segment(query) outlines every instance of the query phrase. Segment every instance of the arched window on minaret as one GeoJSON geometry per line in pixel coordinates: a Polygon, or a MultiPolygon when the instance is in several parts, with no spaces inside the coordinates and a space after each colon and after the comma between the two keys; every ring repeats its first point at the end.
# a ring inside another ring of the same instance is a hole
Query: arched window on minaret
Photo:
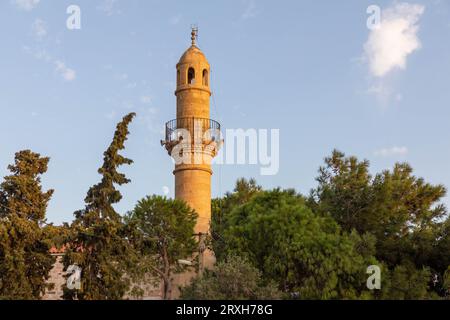
{"type": "Polygon", "coordinates": [[[179,86],[181,83],[181,77],[180,70],[177,70],[177,85],[179,86]]]}
{"type": "Polygon", "coordinates": [[[188,70],[188,84],[195,84],[195,71],[191,66],[188,70]]]}
{"type": "Polygon", "coordinates": [[[208,86],[208,70],[206,69],[203,70],[202,79],[202,83],[204,86],[208,86]]]}

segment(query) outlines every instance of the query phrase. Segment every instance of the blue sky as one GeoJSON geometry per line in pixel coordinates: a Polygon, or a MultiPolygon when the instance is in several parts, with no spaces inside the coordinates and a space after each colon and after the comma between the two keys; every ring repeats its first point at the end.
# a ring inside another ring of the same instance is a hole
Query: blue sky
{"type": "Polygon", "coordinates": [[[0,0],[0,116],[0,175],[5,176],[16,151],[29,148],[51,158],[48,172],[43,177],[44,187],[56,189],[48,210],[49,222],[72,221],[74,211],[81,208],[87,189],[100,179],[96,169],[102,164],[102,154],[110,142],[117,122],[128,112],[135,111],[139,115],[131,126],[125,154],[136,162],[122,169],[133,182],[121,188],[124,199],[116,208],[122,213],[131,209],[137,200],[148,194],[162,194],[165,185],[173,197],[172,162],[161,145],[163,123],[175,117],[175,64],[190,42],[190,25],[194,23],[199,26],[199,45],[211,64],[214,101],[211,105],[211,117],[220,121],[225,128],[280,129],[280,170],[276,176],[261,176],[258,165],[215,165],[212,187],[215,196],[231,190],[238,177],[254,177],[265,187],[292,187],[305,194],[314,186],[318,168],[334,148],[370,160],[373,173],[390,167],[397,161],[408,161],[414,168],[416,174],[431,182],[450,186],[450,107],[450,1],[444,1],[323,1],[237,1],[52,0],[0,0]],[[367,7],[373,3],[384,9],[380,28],[372,31],[366,27],[367,7]],[[81,30],[68,30],[66,8],[73,3],[81,8],[81,30]]]}

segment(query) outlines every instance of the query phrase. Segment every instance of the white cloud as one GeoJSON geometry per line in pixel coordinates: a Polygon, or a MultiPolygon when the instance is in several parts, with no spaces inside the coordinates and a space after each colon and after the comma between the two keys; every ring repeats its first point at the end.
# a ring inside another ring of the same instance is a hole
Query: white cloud
{"type": "Polygon", "coordinates": [[[56,67],[56,71],[62,76],[65,81],[72,81],[76,78],[76,74],[75,70],[72,69],[67,67],[64,62],[60,61],[61,60],[57,60],[54,62],[56,67]]]}
{"type": "Polygon", "coordinates": [[[39,4],[40,0],[12,0],[10,1],[20,9],[27,11],[31,11],[32,10],[39,4]]]}
{"type": "Polygon", "coordinates": [[[426,7],[421,5],[405,3],[398,3],[393,6],[382,11],[382,20],[379,26],[371,31],[368,39],[364,46],[365,56],[368,61],[371,74],[376,77],[382,78],[394,69],[406,69],[407,57],[413,52],[421,48],[421,42],[417,35],[419,28],[418,23],[426,7]]]}
{"type": "Polygon", "coordinates": [[[32,25],[32,30],[33,34],[36,39],[36,40],[40,40],[46,36],[47,34],[47,26],[46,22],[39,18],[35,20],[32,25]]]}
{"type": "Polygon", "coordinates": [[[75,80],[76,76],[76,71],[68,67],[67,67],[65,63],[58,59],[53,58],[45,49],[34,49],[27,46],[23,46],[23,50],[27,53],[33,56],[35,59],[40,60],[48,64],[55,66],[55,71],[61,75],[65,81],[71,81],[75,80]]]}
{"type": "Polygon", "coordinates": [[[408,154],[408,148],[404,146],[400,147],[395,146],[390,148],[385,148],[377,150],[374,153],[375,156],[387,157],[396,156],[404,156],[408,154]]]}
{"type": "Polygon", "coordinates": [[[23,51],[31,55],[35,58],[39,60],[42,60],[48,63],[51,62],[52,58],[48,52],[44,49],[34,49],[28,46],[23,46],[23,48],[21,49],[25,50],[23,51]]]}

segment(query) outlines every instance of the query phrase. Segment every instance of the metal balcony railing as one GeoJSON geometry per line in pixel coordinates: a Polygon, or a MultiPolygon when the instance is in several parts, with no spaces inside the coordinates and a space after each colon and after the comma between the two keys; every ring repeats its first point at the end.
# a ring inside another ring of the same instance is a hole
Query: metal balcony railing
{"type": "Polygon", "coordinates": [[[220,131],[221,127],[220,123],[214,120],[206,118],[186,117],[172,120],[166,123],[165,130],[165,142],[169,143],[178,141],[183,134],[181,130],[185,130],[189,133],[192,143],[196,137],[201,137],[207,140],[217,141],[221,140],[221,136],[220,131]]]}

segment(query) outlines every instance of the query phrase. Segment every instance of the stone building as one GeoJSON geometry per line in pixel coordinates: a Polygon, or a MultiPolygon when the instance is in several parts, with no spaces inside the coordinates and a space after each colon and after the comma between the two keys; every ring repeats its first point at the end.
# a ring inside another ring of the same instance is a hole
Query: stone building
{"type": "Polygon", "coordinates": [[[64,275],[65,277],[65,272],[63,271],[64,267],[62,261],[64,254],[64,247],[60,248],[52,247],[49,253],[56,258],[55,263],[49,274],[49,278],[48,282],[53,284],[53,288],[46,291],[43,297],[44,300],[61,300],[63,293],[63,287],[66,281],[64,275]]]}
{"type": "MultiPolygon", "coordinates": [[[[65,247],[59,248],[54,247],[50,249],[50,254],[56,258],[55,263],[49,274],[48,284],[49,283],[53,284],[53,288],[46,290],[46,291],[42,298],[44,300],[62,300],[63,290],[64,286],[66,286],[66,274],[63,270],[64,268],[62,259],[65,253],[65,247]]],[[[142,300],[160,300],[163,295],[163,288],[162,283],[155,285],[154,278],[149,277],[142,283],[136,285],[143,291],[143,296],[138,298],[142,300]]],[[[127,295],[123,299],[137,299],[137,298],[127,295]]]]}

